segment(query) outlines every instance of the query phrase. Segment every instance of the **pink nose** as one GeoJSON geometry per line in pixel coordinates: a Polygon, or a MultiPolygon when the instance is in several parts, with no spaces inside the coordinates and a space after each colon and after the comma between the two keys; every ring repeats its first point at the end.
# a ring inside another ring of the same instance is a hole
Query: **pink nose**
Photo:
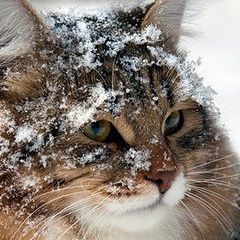
{"type": "Polygon", "coordinates": [[[158,172],[153,176],[150,178],[148,179],[150,180],[156,184],[158,186],[159,190],[162,194],[166,192],[170,187],[176,175],[176,171],[174,170],[172,171],[168,171],[158,172]]]}

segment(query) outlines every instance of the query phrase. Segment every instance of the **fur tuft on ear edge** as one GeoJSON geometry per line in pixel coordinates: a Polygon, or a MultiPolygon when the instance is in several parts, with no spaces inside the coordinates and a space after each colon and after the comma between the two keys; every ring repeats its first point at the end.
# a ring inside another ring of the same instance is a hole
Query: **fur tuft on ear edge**
{"type": "Polygon", "coordinates": [[[147,13],[142,23],[142,28],[152,24],[157,26],[162,30],[164,34],[166,39],[170,40],[172,43],[177,44],[182,31],[181,27],[182,21],[184,14],[187,0],[156,0],[152,7],[150,9],[147,13]]]}
{"type": "Polygon", "coordinates": [[[0,0],[0,54],[0,66],[7,62],[8,63],[13,59],[26,53],[30,52],[34,44],[35,40],[40,29],[41,21],[38,16],[31,7],[25,0],[0,0]]]}

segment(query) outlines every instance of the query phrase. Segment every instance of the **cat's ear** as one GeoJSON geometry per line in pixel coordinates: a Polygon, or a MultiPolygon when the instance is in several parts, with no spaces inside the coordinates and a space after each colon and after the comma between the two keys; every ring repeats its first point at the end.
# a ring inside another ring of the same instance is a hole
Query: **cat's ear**
{"type": "Polygon", "coordinates": [[[41,31],[42,23],[41,19],[38,15],[28,3],[24,0],[0,0],[0,67],[10,62],[17,57],[21,56],[28,53],[32,50],[37,38],[38,38],[41,31]]]}
{"type": "Polygon", "coordinates": [[[164,34],[166,39],[171,41],[170,42],[177,45],[179,38],[181,34],[181,25],[184,13],[187,0],[156,0],[145,16],[145,17],[142,23],[142,28],[152,24],[160,28],[164,34]]]}

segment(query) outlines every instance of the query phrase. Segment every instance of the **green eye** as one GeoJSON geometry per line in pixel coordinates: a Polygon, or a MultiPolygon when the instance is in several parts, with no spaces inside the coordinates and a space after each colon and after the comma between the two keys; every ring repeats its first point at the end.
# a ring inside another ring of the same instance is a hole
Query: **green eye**
{"type": "Polygon", "coordinates": [[[164,132],[166,136],[171,135],[175,133],[181,129],[183,125],[184,119],[183,120],[183,115],[182,111],[174,111],[169,115],[165,121],[164,130],[164,132]]]}
{"type": "Polygon", "coordinates": [[[83,130],[83,134],[89,138],[95,141],[100,142],[104,142],[109,136],[111,132],[111,123],[108,121],[104,120],[100,120],[92,123],[86,126],[83,130]]]}

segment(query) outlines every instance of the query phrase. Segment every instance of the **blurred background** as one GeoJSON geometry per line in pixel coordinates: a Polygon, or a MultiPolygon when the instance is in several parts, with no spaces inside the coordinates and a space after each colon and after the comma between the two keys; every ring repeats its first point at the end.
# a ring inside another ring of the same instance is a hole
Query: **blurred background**
{"type": "MultiPolygon", "coordinates": [[[[215,101],[221,113],[221,122],[227,129],[233,146],[238,153],[240,153],[240,26],[240,0],[195,0],[196,3],[193,5],[194,13],[191,18],[185,17],[186,26],[190,31],[193,30],[198,33],[192,38],[188,37],[181,38],[180,47],[189,50],[189,58],[195,60],[201,57],[202,64],[199,70],[200,75],[204,77],[205,85],[211,85],[216,91],[215,101]]],[[[114,0],[30,0],[38,9],[46,11],[67,11],[67,8],[79,5],[87,7],[103,7],[109,4],[114,4],[114,0]]],[[[120,0],[127,4],[135,0],[120,0]]]]}

